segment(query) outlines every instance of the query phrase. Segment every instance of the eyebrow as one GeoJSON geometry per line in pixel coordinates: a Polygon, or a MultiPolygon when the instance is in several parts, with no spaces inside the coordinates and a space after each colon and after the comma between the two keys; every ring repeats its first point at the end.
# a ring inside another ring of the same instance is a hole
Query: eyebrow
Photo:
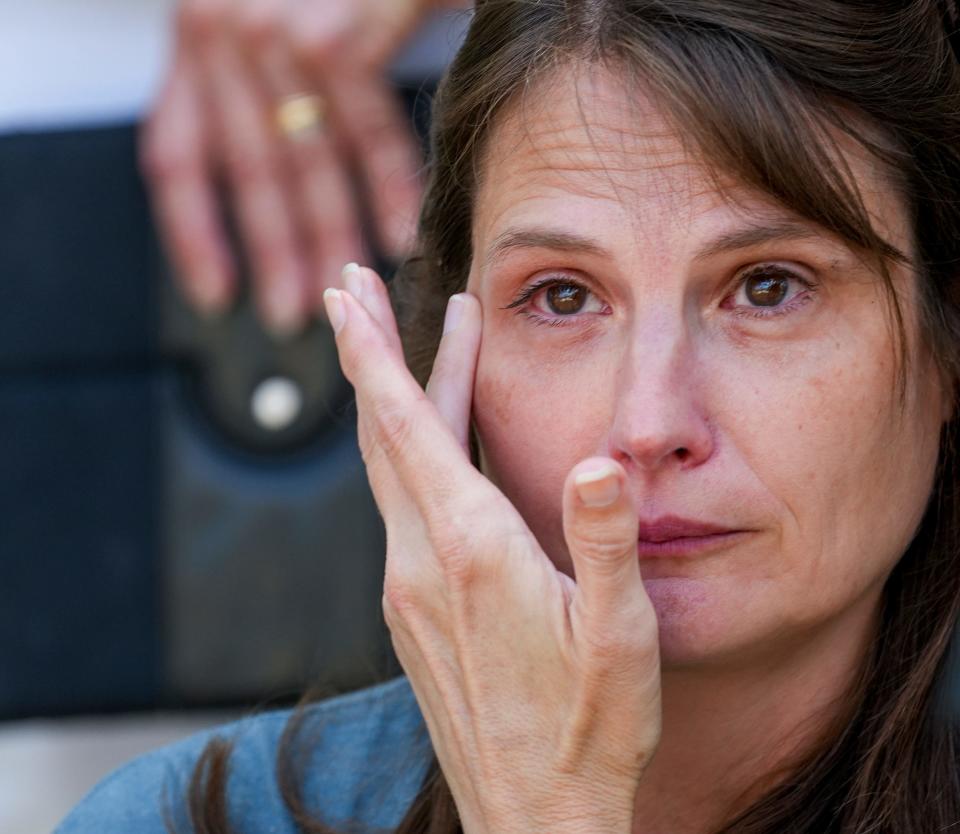
{"type": "MultiPolygon", "coordinates": [[[[487,250],[483,262],[485,267],[495,260],[503,257],[510,251],[521,249],[547,249],[607,257],[611,254],[594,239],[574,233],[539,227],[509,229],[496,238],[487,250]]],[[[787,219],[762,224],[749,226],[725,233],[708,242],[695,253],[694,260],[701,261],[729,252],[774,241],[826,239],[827,235],[809,224],[787,219]]]]}

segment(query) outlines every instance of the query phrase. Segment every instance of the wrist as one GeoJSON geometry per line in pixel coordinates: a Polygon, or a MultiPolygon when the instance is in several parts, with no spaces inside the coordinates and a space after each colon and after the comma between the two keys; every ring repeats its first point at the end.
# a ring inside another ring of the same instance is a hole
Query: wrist
{"type": "MultiPolygon", "coordinates": [[[[587,804],[555,806],[543,813],[536,813],[529,809],[522,809],[520,813],[511,814],[509,819],[503,818],[497,821],[489,821],[484,834],[528,834],[532,831],[549,832],[553,834],[630,834],[633,828],[633,802],[628,806],[614,807],[609,804],[601,805],[587,804]]],[[[465,826],[463,834],[481,834],[480,830],[469,832],[465,826]]]]}

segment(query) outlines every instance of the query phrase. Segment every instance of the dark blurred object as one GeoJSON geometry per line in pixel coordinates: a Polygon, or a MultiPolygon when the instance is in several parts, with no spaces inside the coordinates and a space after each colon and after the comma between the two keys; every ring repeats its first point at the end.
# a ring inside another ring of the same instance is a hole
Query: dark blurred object
{"type": "Polygon", "coordinates": [[[144,198],[135,174],[132,130],[105,131],[0,137],[0,567],[0,669],[0,715],[15,716],[153,703],[161,689],[162,672],[159,576],[160,415],[157,400],[160,365],[156,349],[156,312],[149,280],[151,242],[144,198]]]}
{"type": "Polygon", "coordinates": [[[179,372],[165,376],[161,391],[165,467],[161,525],[165,533],[164,655],[166,685],[182,699],[220,702],[268,694],[284,686],[291,692],[314,677],[337,689],[353,688],[388,675],[388,644],[379,606],[385,541],[357,448],[351,409],[352,392],[340,372],[331,330],[316,322],[297,338],[279,344],[266,334],[247,293],[228,315],[210,323],[191,313],[167,280],[162,282],[161,354],[172,359],[179,372]]]}
{"type": "MultiPolygon", "coordinates": [[[[204,323],[187,310],[170,288],[137,169],[134,127],[0,136],[0,620],[0,718],[289,698],[313,679],[343,691],[397,672],[380,610],[384,541],[357,449],[348,387],[340,375],[329,330],[319,323],[291,342],[277,344],[263,334],[247,301],[217,323],[204,323]]],[[[410,102],[424,123],[426,97],[409,95],[410,102]]]]}

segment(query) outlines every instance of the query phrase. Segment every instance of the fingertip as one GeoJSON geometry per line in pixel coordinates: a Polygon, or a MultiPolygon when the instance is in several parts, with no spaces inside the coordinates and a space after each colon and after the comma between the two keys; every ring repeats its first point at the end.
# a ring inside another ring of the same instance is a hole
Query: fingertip
{"type": "Polygon", "coordinates": [[[573,468],[571,478],[576,495],[584,506],[592,508],[608,507],[616,502],[622,494],[625,475],[623,468],[616,462],[609,458],[597,457],[582,461],[573,468]]]}
{"type": "Polygon", "coordinates": [[[307,301],[301,289],[296,283],[284,278],[280,280],[275,279],[266,287],[262,301],[266,324],[272,335],[278,340],[287,340],[299,333],[305,325],[307,301]]]}
{"type": "Polygon", "coordinates": [[[375,291],[373,281],[376,275],[371,270],[360,267],[357,263],[352,262],[345,265],[341,271],[341,281],[345,291],[370,314],[373,315],[376,301],[374,295],[375,291]]]}
{"type": "Polygon", "coordinates": [[[205,318],[215,319],[226,313],[233,300],[233,282],[230,275],[225,272],[214,269],[202,270],[198,272],[193,270],[185,271],[180,283],[193,309],[205,318]]]}
{"type": "Polygon", "coordinates": [[[460,329],[464,323],[470,321],[470,317],[480,318],[480,307],[478,299],[470,293],[462,292],[449,297],[445,314],[442,335],[445,336],[460,329]]]}
{"type": "Polygon", "coordinates": [[[442,335],[445,336],[455,331],[459,326],[465,311],[465,300],[461,295],[457,294],[450,296],[448,301],[443,324],[442,335]]]}
{"type": "Polygon", "coordinates": [[[343,328],[346,322],[347,314],[345,298],[345,293],[339,289],[330,287],[323,291],[323,301],[326,314],[335,334],[339,334],[343,328]]]}
{"type": "Polygon", "coordinates": [[[366,278],[359,265],[353,261],[344,265],[341,271],[341,279],[344,287],[354,298],[363,303],[366,278]]]}
{"type": "Polygon", "coordinates": [[[626,475],[622,465],[612,458],[604,456],[593,456],[584,459],[577,463],[571,470],[571,476],[575,482],[579,480],[587,481],[600,477],[605,473],[615,473],[619,475],[626,475]]]}

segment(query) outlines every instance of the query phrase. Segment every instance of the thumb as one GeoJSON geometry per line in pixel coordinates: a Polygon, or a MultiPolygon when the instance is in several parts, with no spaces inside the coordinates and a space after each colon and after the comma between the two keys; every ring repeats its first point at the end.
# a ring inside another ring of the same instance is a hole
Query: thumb
{"type": "Polygon", "coordinates": [[[566,479],[563,501],[563,523],[565,539],[573,562],[579,600],[588,619],[595,623],[606,621],[614,614],[613,621],[619,620],[623,613],[650,606],[642,583],[637,552],[638,522],[636,511],[626,488],[626,474],[621,466],[610,458],[596,457],[583,460],[573,468],[566,479]]]}

